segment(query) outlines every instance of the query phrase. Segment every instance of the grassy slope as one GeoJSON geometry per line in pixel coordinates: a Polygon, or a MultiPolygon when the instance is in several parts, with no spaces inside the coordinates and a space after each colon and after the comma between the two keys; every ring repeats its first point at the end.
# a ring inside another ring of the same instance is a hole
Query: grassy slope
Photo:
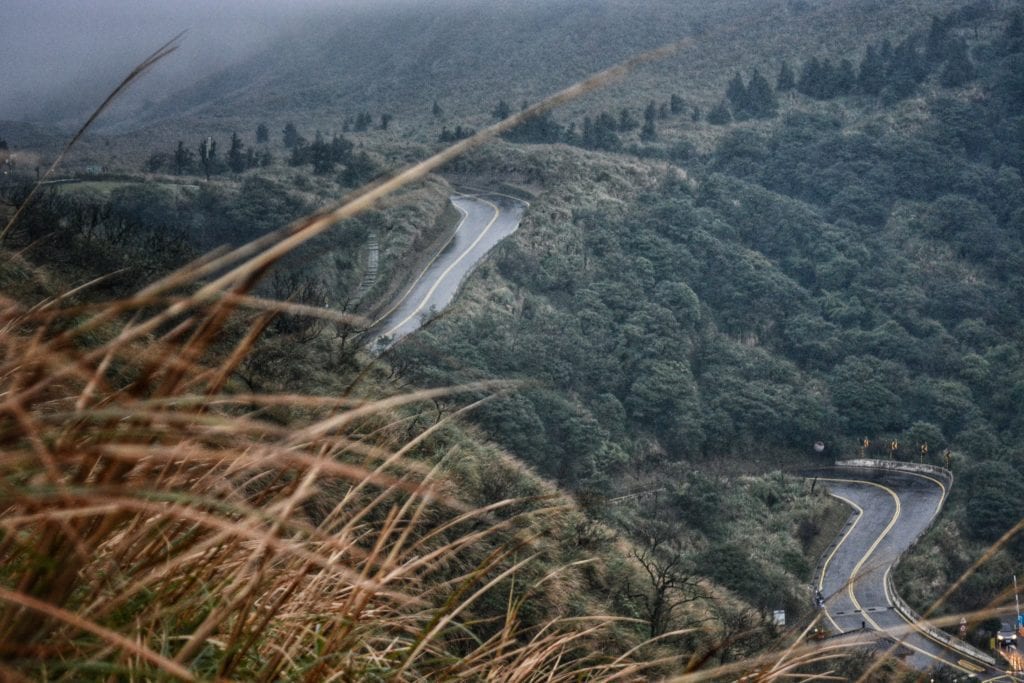
{"type": "MultiPolygon", "coordinates": [[[[691,53],[636,75],[627,86],[612,88],[576,109],[582,112],[592,106],[612,108],[677,90],[706,106],[719,97],[730,68],[771,63],[760,56],[769,51],[773,56],[805,55],[808,49],[837,54],[918,22],[922,26],[928,19],[921,6],[908,3],[850,3],[813,9],[798,16],[774,7],[757,7],[762,16],[742,19],[740,26],[764,29],[753,41],[745,30],[742,46],[731,23],[715,16],[698,60],[691,53]],[[785,19],[802,39],[778,44],[778,24],[785,19]],[[733,55],[751,55],[745,61],[733,55]]],[[[462,78],[465,71],[429,58],[467,34],[466,25],[442,26],[439,42],[422,44],[412,60],[404,62],[384,61],[386,77],[367,69],[347,69],[345,73],[332,74],[322,56],[331,52],[315,42],[299,63],[280,74],[258,74],[259,84],[281,92],[311,74],[313,85],[322,80],[375,82],[378,91],[399,92],[425,77],[438,84],[439,94],[398,95],[374,100],[374,93],[345,87],[346,94],[327,93],[311,84],[308,95],[287,93],[250,117],[215,122],[214,112],[202,104],[211,93],[225,94],[216,84],[198,96],[200,108],[190,110],[196,119],[227,130],[235,125],[249,125],[265,116],[293,116],[307,126],[331,124],[335,106],[360,108],[371,102],[390,109],[393,102],[403,122],[393,131],[365,136],[367,141],[404,148],[403,135],[428,141],[436,124],[423,115],[433,97],[440,99],[447,110],[476,112],[465,120],[478,124],[486,121],[490,102],[469,101],[469,95],[451,96],[450,78],[462,78]],[[424,64],[440,71],[421,72],[424,64]],[[330,110],[318,98],[327,97],[330,110]]],[[[665,168],[624,158],[610,158],[564,149],[532,155],[500,146],[483,153],[491,160],[472,160],[459,170],[470,177],[481,168],[536,189],[549,187],[551,178],[569,179],[535,205],[536,215],[568,217],[574,209],[599,207],[610,210],[656,180],[665,168]]],[[[526,63],[511,62],[519,74],[544,73],[542,66],[565,56],[551,52],[556,41],[568,33],[600,37],[580,44],[611,45],[625,55],[645,46],[639,36],[654,35],[659,41],[677,35],[680,27],[694,21],[691,14],[646,15],[647,22],[619,37],[601,36],[595,28],[623,25],[616,19],[636,15],[635,11],[612,5],[605,14],[551,11],[555,15],[543,17],[516,10],[513,16],[473,17],[474,25],[486,29],[483,33],[498,34],[494,23],[517,28],[502,35],[533,35],[551,26],[550,39],[523,57],[526,63]],[[648,31],[655,24],[661,32],[648,31]]],[[[531,77],[529,84],[517,83],[500,64],[479,73],[470,86],[456,89],[460,93],[494,92],[511,100],[535,97],[568,80],[548,82],[531,77]],[[495,84],[506,85],[508,92],[495,91],[495,84]]],[[[463,315],[474,306],[509,304],[516,295],[485,266],[471,285],[462,311],[454,310],[452,316],[463,315]]],[[[560,229],[557,222],[531,218],[517,238],[555,249],[569,245],[575,236],[560,229]]],[[[378,45],[394,42],[393,30],[405,33],[421,27],[418,22],[390,22],[363,45],[337,41],[335,49],[355,51],[361,58],[378,45]]],[[[604,64],[605,52],[595,61],[594,55],[582,50],[564,62],[572,66],[572,77],[604,64]]],[[[249,95],[241,92],[225,96],[230,108],[241,107],[253,112],[249,95]]],[[[681,123],[680,132],[711,136],[714,131],[703,127],[690,131],[681,123]]],[[[164,137],[173,139],[181,122],[174,122],[164,137]]],[[[737,12],[750,9],[739,3],[722,11],[737,12]]],[[[366,59],[365,64],[380,64],[382,60],[366,59]]],[[[926,9],[936,11],[940,8],[930,3],[926,9]]]]}

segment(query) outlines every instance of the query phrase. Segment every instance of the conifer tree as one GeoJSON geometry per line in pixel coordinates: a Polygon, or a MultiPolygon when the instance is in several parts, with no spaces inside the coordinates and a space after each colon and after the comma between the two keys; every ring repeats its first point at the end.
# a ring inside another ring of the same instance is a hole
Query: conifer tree
{"type": "Polygon", "coordinates": [[[492,115],[495,119],[500,120],[507,118],[511,113],[511,108],[505,100],[501,99],[492,112],[492,115]]]}
{"type": "Polygon", "coordinates": [[[618,129],[621,132],[627,132],[636,129],[640,124],[636,119],[628,108],[624,108],[620,110],[618,129]]]}
{"type": "Polygon", "coordinates": [[[747,90],[740,72],[736,72],[727,87],[726,96],[730,103],[733,114],[738,120],[745,119],[749,112],[749,102],[747,90]]]}
{"type": "Polygon", "coordinates": [[[940,81],[943,86],[950,87],[958,87],[966,84],[976,77],[976,71],[968,53],[968,47],[965,41],[959,39],[954,41],[948,52],[948,57],[940,76],[940,81]]]}
{"type": "Polygon", "coordinates": [[[722,100],[709,111],[707,117],[708,124],[717,125],[724,125],[730,123],[732,118],[729,108],[724,100],[722,100]]]}
{"type": "Polygon", "coordinates": [[[245,170],[246,166],[244,151],[244,146],[237,133],[233,131],[228,156],[228,167],[235,173],[240,173],[245,170]]]}
{"type": "Polygon", "coordinates": [[[670,98],[670,107],[671,113],[677,115],[683,113],[685,108],[685,104],[682,98],[677,94],[672,94],[670,98]]]}
{"type": "Polygon", "coordinates": [[[325,175],[334,171],[334,161],[333,159],[330,146],[326,143],[320,131],[317,130],[314,141],[309,150],[309,159],[312,164],[314,173],[318,175],[325,175]]]}
{"type": "Polygon", "coordinates": [[[209,180],[212,173],[216,171],[217,163],[217,142],[210,137],[202,139],[199,148],[199,158],[201,163],[207,180],[209,180]]]}
{"type": "Polygon", "coordinates": [[[260,123],[256,129],[256,142],[259,144],[267,143],[269,140],[269,132],[268,128],[264,123],[260,123]]]}
{"type": "Polygon", "coordinates": [[[180,175],[191,170],[194,162],[194,157],[192,151],[184,146],[183,141],[179,141],[174,156],[175,174],[180,175]]]}
{"type": "Polygon", "coordinates": [[[800,77],[797,83],[797,88],[798,92],[811,97],[819,97],[821,92],[822,70],[822,66],[817,57],[813,57],[805,62],[802,68],[800,77]]]}
{"type": "Polygon", "coordinates": [[[298,132],[296,126],[290,121],[285,124],[282,133],[284,147],[291,149],[298,145],[302,137],[298,132]]]}
{"type": "Polygon", "coordinates": [[[755,68],[746,90],[749,114],[757,118],[770,118],[776,116],[778,109],[778,102],[775,94],[766,78],[755,68]]]}
{"type": "Polygon", "coordinates": [[[885,84],[886,72],[886,65],[881,55],[873,46],[869,45],[859,68],[857,79],[857,90],[863,94],[876,96],[880,94],[885,84]]]}
{"type": "Polygon", "coordinates": [[[788,62],[783,61],[777,78],[776,89],[779,92],[787,92],[793,90],[796,85],[796,78],[794,73],[788,62]]]}
{"type": "Polygon", "coordinates": [[[854,65],[850,60],[843,58],[833,73],[833,84],[831,91],[833,96],[840,95],[849,95],[856,89],[857,77],[854,65]]]}
{"type": "Polygon", "coordinates": [[[651,100],[645,109],[644,114],[644,124],[641,130],[640,135],[641,140],[650,141],[656,139],[656,126],[655,122],[657,114],[657,110],[655,102],[651,100]]]}

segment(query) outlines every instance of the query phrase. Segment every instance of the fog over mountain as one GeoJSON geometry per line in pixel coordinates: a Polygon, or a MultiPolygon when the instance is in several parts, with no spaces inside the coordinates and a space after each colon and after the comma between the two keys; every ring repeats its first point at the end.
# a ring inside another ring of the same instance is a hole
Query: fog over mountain
{"type": "Polygon", "coordinates": [[[74,124],[86,110],[96,106],[137,63],[178,33],[187,31],[176,54],[157,65],[120,105],[123,110],[137,107],[148,99],[155,99],[259,51],[269,43],[294,32],[322,13],[352,8],[356,3],[340,3],[323,0],[296,0],[285,3],[268,0],[176,0],[172,2],[128,2],[124,0],[6,0],[3,15],[3,38],[0,42],[0,99],[0,119],[27,119],[74,124]]]}

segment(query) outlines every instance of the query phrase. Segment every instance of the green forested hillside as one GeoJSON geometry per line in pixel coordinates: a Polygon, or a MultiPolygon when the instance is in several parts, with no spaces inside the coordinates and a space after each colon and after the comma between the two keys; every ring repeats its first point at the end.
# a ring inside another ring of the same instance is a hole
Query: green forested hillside
{"type": "MultiPolygon", "coordinates": [[[[526,625],[608,611],[637,620],[620,628],[618,648],[698,623],[701,630],[669,638],[643,655],[694,653],[725,662],[780,643],[769,610],[785,608],[796,623],[812,614],[811,569],[845,516],[841,507],[791,472],[805,465],[858,454],[951,464],[957,479],[947,514],[901,570],[900,587],[922,609],[1024,513],[1023,454],[1024,356],[1024,21],[1017,1],[879,2],[872,0],[636,4],[612,1],[403,5],[339,15],[304,37],[154,105],[136,132],[110,142],[109,163],[124,173],[91,172],[84,182],[47,188],[4,244],[70,285],[114,271],[88,294],[125,295],[213,247],[257,238],[580,77],[649,48],[689,36],[685,49],[563,109],[525,123],[368,212],[305,244],[263,279],[255,293],[373,317],[454,227],[447,194],[477,185],[528,195],[532,203],[520,229],[497,248],[465,285],[455,305],[379,358],[359,348],[360,323],[327,324],[310,315],[266,319],[263,337],[231,371],[230,392],[280,391],[359,398],[494,379],[515,380],[515,390],[469,392],[483,400],[460,424],[425,441],[412,455],[439,466],[462,501],[481,506],[515,496],[535,502],[557,494],[545,478],[573,495],[564,513],[533,529],[539,561],[526,578],[540,581],[554,565],[579,562],[543,602],[515,603],[526,625]],[[370,243],[379,248],[379,270],[369,267],[370,243]]],[[[469,402],[461,394],[347,433],[355,444],[381,431],[388,447],[435,425],[469,402]]],[[[993,600],[1022,553],[1013,543],[962,587],[947,609],[975,609],[993,600]]],[[[492,635],[519,585],[510,579],[472,611],[471,639],[492,635]]],[[[21,163],[22,183],[3,182],[0,216],[11,215],[31,186],[31,167],[21,163]]],[[[259,419],[289,427],[301,411],[255,409],[259,419]]],[[[0,125],[17,154],[43,153],[0,125]]],[[[107,141],[93,140],[88,159],[101,158],[107,141]]],[[[219,344],[245,336],[231,327],[219,344]]]]}
{"type": "MultiPolygon", "coordinates": [[[[904,57],[915,59],[918,71],[903,93],[884,87],[875,95],[852,85],[847,94],[787,95],[775,119],[726,124],[709,154],[690,156],[684,173],[670,166],[601,170],[584,151],[509,148],[477,162],[484,167],[497,157],[544,189],[524,227],[475,278],[468,291],[478,294],[395,351],[421,381],[437,382],[446,377],[517,376],[537,383],[482,410],[478,420],[498,442],[573,490],[612,492],[658,478],[654,473],[680,460],[699,467],[726,459],[755,466],[809,457],[815,440],[826,442],[826,456],[872,455],[942,463],[947,448],[964,484],[955,489],[954,510],[961,547],[995,539],[1024,513],[1005,479],[1019,480],[1022,427],[1021,324],[1024,187],[1021,177],[1021,15],[976,2],[970,10],[935,18],[930,31],[900,38],[904,57]],[[950,83],[949,64],[968,53],[968,75],[950,83]]],[[[986,591],[975,591],[957,607],[979,607],[986,591]]],[[[798,73],[822,56],[809,54],[794,64],[798,73]]],[[[932,571],[959,572],[954,561],[932,571]]],[[[900,78],[892,61],[886,77],[900,78]]]]}
{"type": "Polygon", "coordinates": [[[872,0],[782,1],[724,0],[712,3],[653,0],[639,5],[618,0],[495,2],[468,0],[454,3],[443,2],[374,4],[372,8],[347,7],[319,18],[299,37],[292,36],[261,54],[152,105],[146,113],[149,135],[167,135],[184,121],[218,126],[217,133],[251,129],[262,118],[291,119],[306,127],[338,132],[344,119],[363,111],[395,114],[394,134],[382,137],[393,143],[437,136],[444,124],[477,127],[487,122],[495,103],[502,98],[517,108],[522,100],[531,102],[634,55],[684,39],[691,39],[677,55],[643,67],[622,83],[616,83],[568,107],[557,116],[567,122],[601,106],[617,113],[623,107],[633,108],[638,118],[648,100],[678,94],[708,112],[736,68],[745,72],[760,65],[773,76],[779,62],[824,50],[843,55],[859,50],[864,40],[897,39],[905,31],[926,29],[931,15],[964,4],[952,0],[885,3],[872,0]]]}

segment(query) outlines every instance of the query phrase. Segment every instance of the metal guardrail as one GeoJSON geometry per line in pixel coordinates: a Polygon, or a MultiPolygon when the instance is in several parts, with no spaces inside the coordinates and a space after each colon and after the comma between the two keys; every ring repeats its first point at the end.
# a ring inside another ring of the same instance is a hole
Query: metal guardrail
{"type": "Polygon", "coordinates": [[[895,589],[891,574],[887,574],[885,578],[886,584],[894,609],[917,628],[925,632],[931,638],[939,641],[946,647],[963,655],[986,663],[992,666],[996,666],[996,661],[993,657],[958,638],[934,626],[922,617],[899,596],[895,589]]]}
{"type": "MultiPolygon", "coordinates": [[[[936,627],[922,617],[897,593],[890,571],[885,577],[886,588],[891,599],[893,608],[915,627],[927,634],[931,638],[940,642],[946,647],[963,655],[996,667],[996,660],[990,655],[972,646],[960,639],[936,627]]],[[[952,472],[944,468],[932,465],[891,460],[857,459],[835,462],[836,467],[852,467],[893,470],[921,474],[926,473],[946,480],[946,489],[941,502],[943,506],[954,479],[952,472]]],[[[905,551],[901,553],[892,566],[894,567],[918,544],[916,538],[905,551]]]]}

